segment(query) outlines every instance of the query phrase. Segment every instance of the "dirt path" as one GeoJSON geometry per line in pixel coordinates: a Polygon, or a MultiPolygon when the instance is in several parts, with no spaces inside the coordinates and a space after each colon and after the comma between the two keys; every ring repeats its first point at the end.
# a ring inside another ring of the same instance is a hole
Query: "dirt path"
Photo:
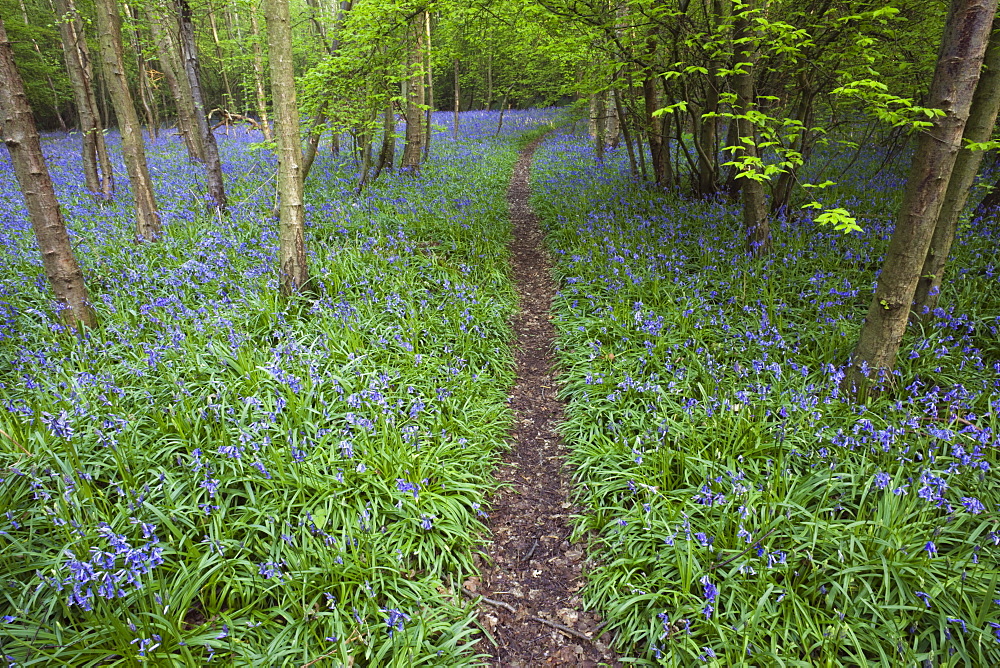
{"type": "Polygon", "coordinates": [[[579,591],[584,583],[581,573],[584,557],[583,547],[569,545],[571,505],[567,501],[570,484],[563,463],[565,449],[555,429],[563,417],[563,404],[557,399],[552,348],[556,332],[549,319],[551,302],[556,290],[538,221],[530,206],[528,178],[531,157],[539,141],[523,149],[509,184],[508,197],[513,226],[512,263],[520,301],[519,313],[515,316],[517,378],[511,400],[514,415],[513,446],[496,474],[505,487],[494,497],[489,523],[495,540],[489,552],[494,563],[485,565],[481,581],[471,583],[477,594],[493,600],[481,602],[480,621],[498,643],[495,647],[487,638],[479,646],[492,654],[491,665],[512,668],[617,665],[608,646],[610,638],[601,632],[600,619],[593,613],[583,612],[579,591]]]}

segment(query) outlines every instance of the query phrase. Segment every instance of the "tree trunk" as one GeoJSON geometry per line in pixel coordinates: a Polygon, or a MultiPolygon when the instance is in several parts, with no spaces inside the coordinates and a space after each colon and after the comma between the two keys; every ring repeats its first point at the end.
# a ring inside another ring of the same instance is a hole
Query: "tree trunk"
{"type": "MultiPolygon", "coordinates": [[[[734,30],[736,35],[744,40],[744,49],[739,58],[741,64],[740,71],[734,76],[734,87],[737,98],[737,120],[738,141],[743,151],[742,156],[750,158],[759,158],[754,125],[747,117],[754,103],[754,71],[752,46],[753,40],[749,38],[749,25],[746,18],[741,17],[736,20],[734,30]]],[[[747,242],[747,252],[756,257],[766,255],[771,250],[771,239],[768,214],[765,202],[765,192],[764,183],[753,176],[763,177],[755,167],[749,167],[750,174],[742,177],[741,192],[744,228],[747,242]]]]}
{"type": "Polygon", "coordinates": [[[154,8],[146,6],[146,15],[156,48],[161,71],[175,105],[178,131],[185,145],[190,160],[204,163],[204,153],[200,136],[195,119],[195,113],[187,77],[169,26],[165,24],[163,17],[154,13],[154,8]]]}
{"type": "Polygon", "coordinates": [[[672,171],[670,161],[669,141],[664,132],[665,126],[663,116],[653,115],[660,107],[656,83],[656,76],[653,71],[653,65],[656,47],[656,33],[650,33],[647,42],[647,56],[650,62],[647,70],[643,75],[642,83],[647,130],[647,135],[655,183],[663,187],[670,187],[673,181],[672,171]]]}
{"type": "Polygon", "coordinates": [[[231,61],[224,57],[222,53],[213,3],[209,0],[206,4],[208,18],[214,45],[218,68],[223,80],[224,88],[226,92],[226,104],[227,110],[232,110],[235,103],[232,89],[227,70],[227,64],[231,61]]]}
{"type": "MultiPolygon", "coordinates": [[[[813,109],[813,102],[818,91],[812,84],[805,74],[800,74],[798,82],[800,96],[794,118],[802,124],[797,137],[790,148],[802,155],[804,162],[806,146],[809,139],[809,127],[812,123],[813,109]]],[[[787,208],[791,198],[792,189],[796,180],[797,170],[795,166],[790,166],[784,173],[780,174],[774,189],[770,209],[773,214],[787,208]]]]}
{"type": "Polygon", "coordinates": [[[460,63],[457,58],[454,62],[454,106],[453,139],[457,141],[459,136],[461,87],[460,89],[460,63]]]}
{"type": "Polygon", "coordinates": [[[145,60],[143,54],[139,31],[135,21],[135,17],[130,6],[126,3],[121,4],[131,29],[129,35],[137,66],[137,84],[140,100],[146,120],[147,129],[152,140],[156,140],[158,133],[158,124],[154,108],[151,104],[155,105],[155,101],[149,89],[145,60]]]}
{"type": "Polygon", "coordinates": [[[592,138],[594,141],[596,159],[598,163],[603,163],[605,155],[606,143],[606,130],[607,126],[606,113],[605,90],[591,95],[590,100],[590,107],[592,127],[592,138]]]}
{"type": "Polygon", "coordinates": [[[423,127],[425,95],[423,64],[424,38],[424,15],[422,11],[413,18],[410,29],[410,41],[408,57],[406,104],[406,122],[405,141],[401,169],[416,173],[420,170],[425,132],[423,127]]]}
{"type": "Polygon", "coordinates": [[[253,66],[257,108],[266,142],[273,140],[268,116],[266,96],[264,91],[263,62],[260,43],[259,30],[256,12],[251,7],[250,16],[250,22],[253,38],[252,46],[253,56],[253,66]]]}
{"type": "Polygon", "coordinates": [[[375,170],[371,180],[376,180],[383,170],[392,170],[394,166],[395,152],[395,115],[393,111],[392,98],[387,100],[386,105],[383,111],[383,138],[375,170]]]}
{"type": "Polygon", "coordinates": [[[89,50],[83,30],[83,24],[72,0],[55,0],[64,58],[78,111],[80,127],[83,139],[82,154],[85,185],[95,198],[106,201],[111,199],[114,189],[113,173],[105,142],[102,124],[92,84],[92,70],[89,50]]]}
{"type": "Polygon", "coordinates": [[[933,127],[920,134],[900,209],[871,304],[847,373],[842,382],[843,389],[858,398],[870,392],[872,375],[893,368],[907,323],[917,284],[946,194],[953,168],[962,145],[962,138],[982,65],[991,27],[997,9],[997,0],[952,0],[942,38],[942,42],[926,106],[944,110],[946,115],[935,119],[933,127]]]}
{"type": "MultiPolygon", "coordinates": [[[[959,218],[984,156],[984,152],[980,150],[975,151],[963,148],[957,156],[931,242],[917,285],[912,313],[917,320],[929,320],[938,303],[944,270],[956,233],[959,218]]],[[[982,143],[990,141],[1000,107],[1000,21],[994,21],[982,69],[972,101],[968,120],[964,129],[964,139],[976,143],[982,143]]]]}
{"type": "Polygon", "coordinates": [[[426,102],[427,106],[426,115],[426,130],[423,151],[423,160],[426,161],[429,155],[432,137],[432,116],[434,109],[434,93],[431,57],[432,42],[431,41],[431,18],[430,13],[425,11],[425,26],[426,46],[425,50],[426,66],[426,102]]]}
{"type": "Polygon", "coordinates": [[[146,161],[143,136],[129,88],[124,63],[121,30],[121,19],[115,0],[95,0],[95,10],[100,40],[102,60],[108,87],[117,118],[122,141],[122,149],[135,206],[137,238],[142,241],[154,241],[159,237],[161,230],[160,220],[146,161]]]}
{"type": "Polygon", "coordinates": [[[201,84],[201,76],[192,18],[192,12],[187,0],[175,0],[178,16],[179,39],[185,74],[191,90],[195,120],[204,152],[208,192],[211,208],[220,213],[224,213],[227,208],[227,200],[222,172],[221,161],[216,140],[208,121],[201,84]]]}
{"type": "MultiPolygon", "coordinates": [[[[718,178],[718,160],[716,151],[718,128],[718,118],[713,116],[708,118],[701,118],[697,141],[698,153],[698,193],[700,197],[710,197],[716,193],[718,178]]],[[[717,75],[717,63],[711,62],[706,84],[706,98],[703,113],[717,114],[719,106],[719,87],[722,83],[717,75]]]]}
{"type": "Polygon", "coordinates": [[[279,278],[281,295],[289,296],[305,289],[309,279],[305,246],[305,214],[301,168],[302,153],[292,54],[292,33],[288,0],[265,0],[264,4],[268,38],[271,80],[276,119],[275,128],[278,145],[278,161],[277,189],[280,198],[279,213],[279,278]]]}
{"type": "Polygon", "coordinates": [[[327,102],[323,101],[317,110],[315,116],[311,122],[305,150],[303,152],[302,170],[301,168],[303,184],[306,180],[317,155],[320,141],[327,122],[326,113],[327,102]]]}
{"type": "Polygon", "coordinates": [[[23,195],[43,261],[43,266],[56,298],[60,318],[70,328],[93,327],[97,325],[97,317],[90,305],[81,269],[76,261],[44,159],[40,140],[24,90],[23,82],[14,64],[12,48],[0,16],[0,133],[11,157],[16,177],[23,195]]]}
{"type": "Polygon", "coordinates": [[[615,87],[612,91],[618,121],[617,122],[625,142],[627,154],[629,159],[630,169],[630,173],[634,176],[638,176],[638,170],[630,132],[627,119],[623,107],[618,90],[615,87]]]}
{"type": "Polygon", "coordinates": [[[493,85],[493,69],[492,65],[493,61],[493,56],[491,51],[487,57],[487,85],[485,111],[492,111],[493,85]]]}

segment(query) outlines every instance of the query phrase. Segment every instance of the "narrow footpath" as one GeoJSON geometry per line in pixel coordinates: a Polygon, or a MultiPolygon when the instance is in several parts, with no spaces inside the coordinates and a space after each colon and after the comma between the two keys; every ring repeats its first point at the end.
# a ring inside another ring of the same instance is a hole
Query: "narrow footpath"
{"type": "Polygon", "coordinates": [[[590,667],[619,665],[609,647],[610,639],[596,614],[583,612],[580,591],[585,583],[581,573],[585,556],[583,546],[570,544],[570,514],[575,511],[567,499],[571,484],[564,468],[565,449],[555,429],[563,418],[563,407],[556,395],[553,348],[555,330],[550,320],[550,305],[556,290],[538,221],[530,205],[529,167],[539,140],[524,148],[514,169],[507,194],[513,226],[512,265],[519,296],[519,311],[514,319],[517,377],[511,398],[513,414],[512,447],[496,474],[503,486],[493,499],[489,524],[495,539],[488,553],[493,562],[484,565],[482,580],[470,582],[467,595],[482,596],[480,622],[497,643],[484,639],[479,648],[492,654],[491,665],[506,668],[528,668],[540,666],[573,666],[590,667]]]}

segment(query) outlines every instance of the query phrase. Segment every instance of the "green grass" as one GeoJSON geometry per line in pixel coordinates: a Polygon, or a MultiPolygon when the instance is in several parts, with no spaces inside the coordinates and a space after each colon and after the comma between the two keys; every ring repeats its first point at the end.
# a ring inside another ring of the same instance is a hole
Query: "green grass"
{"type": "Polygon", "coordinates": [[[941,312],[930,326],[909,333],[889,392],[866,405],[854,405],[838,395],[837,379],[855,341],[888,232],[883,213],[897,177],[865,178],[862,166],[836,194],[860,216],[867,232],[847,238],[799,220],[775,223],[775,256],[758,263],[744,257],[738,210],[723,203],[684,201],[636,186],[626,175],[621,150],[599,168],[586,142],[566,133],[543,145],[533,171],[534,195],[555,258],[560,291],[555,301],[563,395],[569,402],[563,433],[572,451],[578,498],[586,510],[576,530],[592,547],[586,601],[606,614],[625,662],[638,665],[804,666],[996,665],[1000,660],[993,624],[1000,623],[997,515],[1000,487],[995,475],[1000,378],[995,234],[975,223],[963,234],[941,312]]]}
{"type": "MultiPolygon", "coordinates": [[[[33,247],[12,250],[2,258],[11,318],[0,337],[0,381],[5,409],[0,413],[0,618],[0,652],[19,666],[157,665],[354,666],[470,665],[477,662],[474,610],[459,592],[482,542],[485,504],[510,421],[506,398],[513,376],[508,319],[515,304],[507,267],[508,224],[504,194],[517,151],[508,137],[472,138],[455,143],[441,139],[419,179],[391,174],[361,198],[352,197],[353,166],[328,156],[318,159],[308,197],[310,266],[318,296],[284,301],[276,296],[274,192],[266,180],[274,161],[239,138],[222,142],[231,174],[232,216],[215,220],[189,208],[199,187],[172,142],[151,145],[167,222],[165,239],[156,245],[132,245],[128,206],[95,207],[70,184],[59,187],[103,326],[78,338],[57,331],[33,247]]],[[[514,113],[512,129],[531,123],[514,113]]]]}

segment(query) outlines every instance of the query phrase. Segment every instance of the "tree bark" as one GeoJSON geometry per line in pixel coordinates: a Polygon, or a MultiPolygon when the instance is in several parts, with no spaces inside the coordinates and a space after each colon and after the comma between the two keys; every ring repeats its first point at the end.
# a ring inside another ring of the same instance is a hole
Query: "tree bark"
{"type": "Polygon", "coordinates": [[[315,116],[310,124],[306,146],[303,152],[302,173],[302,180],[304,184],[307,179],[316,157],[322,135],[327,123],[326,111],[327,103],[323,100],[317,110],[315,116]]]}
{"type": "Polygon", "coordinates": [[[624,111],[619,92],[617,88],[613,88],[612,93],[615,106],[618,124],[625,142],[627,154],[629,159],[630,173],[634,176],[638,176],[638,170],[627,118],[624,111]]]}
{"type": "MultiPolygon", "coordinates": [[[[744,16],[735,21],[735,34],[744,39],[744,49],[738,56],[741,64],[738,72],[734,78],[734,87],[737,98],[737,120],[738,140],[744,157],[759,158],[754,125],[747,117],[754,103],[754,71],[752,46],[753,40],[749,40],[749,22],[744,16]]],[[[771,251],[771,238],[768,213],[765,202],[764,183],[750,176],[742,177],[741,192],[744,230],[746,235],[747,251],[756,258],[765,255],[771,251]]],[[[756,168],[750,168],[751,174],[757,174],[756,168]]]]}
{"type": "Polygon", "coordinates": [[[12,47],[8,39],[3,21],[0,16],[0,132],[10,154],[17,180],[24,197],[35,236],[41,253],[45,272],[54,292],[60,317],[67,326],[75,329],[97,326],[97,317],[90,305],[81,269],[76,261],[42,151],[41,143],[25,93],[23,82],[14,64],[12,47]]]}
{"type": "Polygon", "coordinates": [[[426,102],[427,106],[426,115],[426,128],[423,149],[423,161],[428,159],[430,150],[433,130],[432,125],[432,116],[434,109],[434,98],[433,75],[431,59],[431,51],[432,47],[431,36],[431,17],[429,12],[425,11],[425,28],[426,46],[425,51],[426,73],[426,102]]]}
{"type": "Polygon", "coordinates": [[[263,63],[256,12],[251,7],[250,16],[250,22],[253,39],[252,45],[254,78],[257,108],[266,142],[272,140],[271,126],[268,117],[267,104],[263,81],[263,63]]]}
{"type": "Polygon", "coordinates": [[[195,112],[186,73],[170,27],[165,22],[163,17],[154,13],[154,9],[147,5],[146,15],[156,49],[161,70],[175,105],[178,131],[184,143],[191,161],[204,162],[204,152],[195,117],[195,112]]]}
{"type": "Polygon", "coordinates": [[[665,134],[665,125],[663,116],[653,115],[660,107],[656,81],[656,76],[653,70],[656,47],[656,32],[651,32],[647,40],[646,54],[649,60],[647,71],[643,75],[642,85],[647,129],[647,135],[654,178],[655,183],[659,186],[669,188],[673,182],[673,177],[670,159],[669,141],[665,134]]]}
{"type": "Polygon", "coordinates": [[[383,113],[383,135],[382,142],[375,170],[371,180],[376,180],[383,170],[392,170],[394,167],[395,153],[395,117],[391,96],[387,101],[383,113]]]}
{"type": "Polygon", "coordinates": [[[129,32],[130,40],[137,64],[137,85],[140,100],[146,120],[147,130],[154,142],[158,135],[158,119],[155,110],[155,101],[149,87],[146,69],[146,62],[143,54],[138,27],[135,22],[135,16],[127,3],[121,3],[131,29],[129,32]]]}
{"type": "Polygon", "coordinates": [[[456,142],[459,138],[460,120],[460,99],[461,94],[460,81],[460,62],[457,58],[454,62],[454,106],[453,138],[456,142]]]}
{"type": "Polygon", "coordinates": [[[161,233],[161,224],[146,160],[142,133],[131,94],[129,90],[124,62],[121,31],[121,19],[115,0],[95,0],[95,10],[100,37],[101,53],[109,91],[117,118],[122,140],[122,149],[135,206],[137,238],[142,241],[155,241],[161,233]]]}
{"type": "Polygon", "coordinates": [[[595,152],[596,159],[598,163],[603,163],[605,155],[606,143],[606,129],[607,125],[606,116],[606,110],[605,91],[591,94],[590,99],[591,137],[594,142],[595,152]]]}
{"type": "Polygon", "coordinates": [[[997,0],[952,0],[926,106],[943,110],[945,115],[935,119],[933,127],[919,136],[901,206],[872,301],[847,373],[842,382],[842,389],[856,397],[863,397],[871,391],[872,376],[893,368],[907,323],[916,287],[948,188],[949,181],[957,158],[997,7],[997,0]]]}
{"type": "MultiPolygon", "coordinates": [[[[912,316],[917,320],[929,320],[938,304],[945,266],[956,234],[959,219],[984,156],[984,151],[962,148],[957,156],[931,242],[916,288],[912,316]]],[[[1000,21],[995,20],[991,32],[982,70],[973,96],[968,119],[964,129],[963,139],[976,143],[982,143],[990,141],[1000,107],[1000,21]]]]}
{"type": "Polygon", "coordinates": [[[280,197],[279,212],[279,280],[281,295],[290,296],[303,290],[307,285],[309,279],[305,243],[305,210],[303,200],[303,183],[301,169],[302,151],[292,55],[292,33],[288,0],[264,0],[266,26],[267,25],[272,94],[275,106],[275,132],[278,144],[278,160],[277,189],[280,197]]]}
{"type": "Polygon", "coordinates": [[[227,199],[222,172],[221,161],[215,136],[209,125],[202,92],[200,67],[194,33],[191,8],[186,0],[175,0],[178,16],[179,39],[185,74],[190,87],[196,124],[204,153],[210,208],[217,212],[224,213],[227,208],[227,199]]]}
{"type": "Polygon", "coordinates": [[[410,28],[410,39],[407,68],[406,119],[405,143],[402,160],[401,169],[417,173],[421,165],[425,133],[423,123],[424,118],[423,109],[425,102],[425,93],[423,63],[424,39],[424,13],[420,12],[413,17],[410,28]]]}
{"type": "Polygon", "coordinates": [[[114,191],[114,178],[103,132],[103,126],[94,93],[92,69],[89,50],[83,30],[83,25],[73,0],[54,0],[64,57],[79,116],[80,128],[82,135],[82,154],[85,185],[95,198],[105,201],[110,200],[114,191]]]}

